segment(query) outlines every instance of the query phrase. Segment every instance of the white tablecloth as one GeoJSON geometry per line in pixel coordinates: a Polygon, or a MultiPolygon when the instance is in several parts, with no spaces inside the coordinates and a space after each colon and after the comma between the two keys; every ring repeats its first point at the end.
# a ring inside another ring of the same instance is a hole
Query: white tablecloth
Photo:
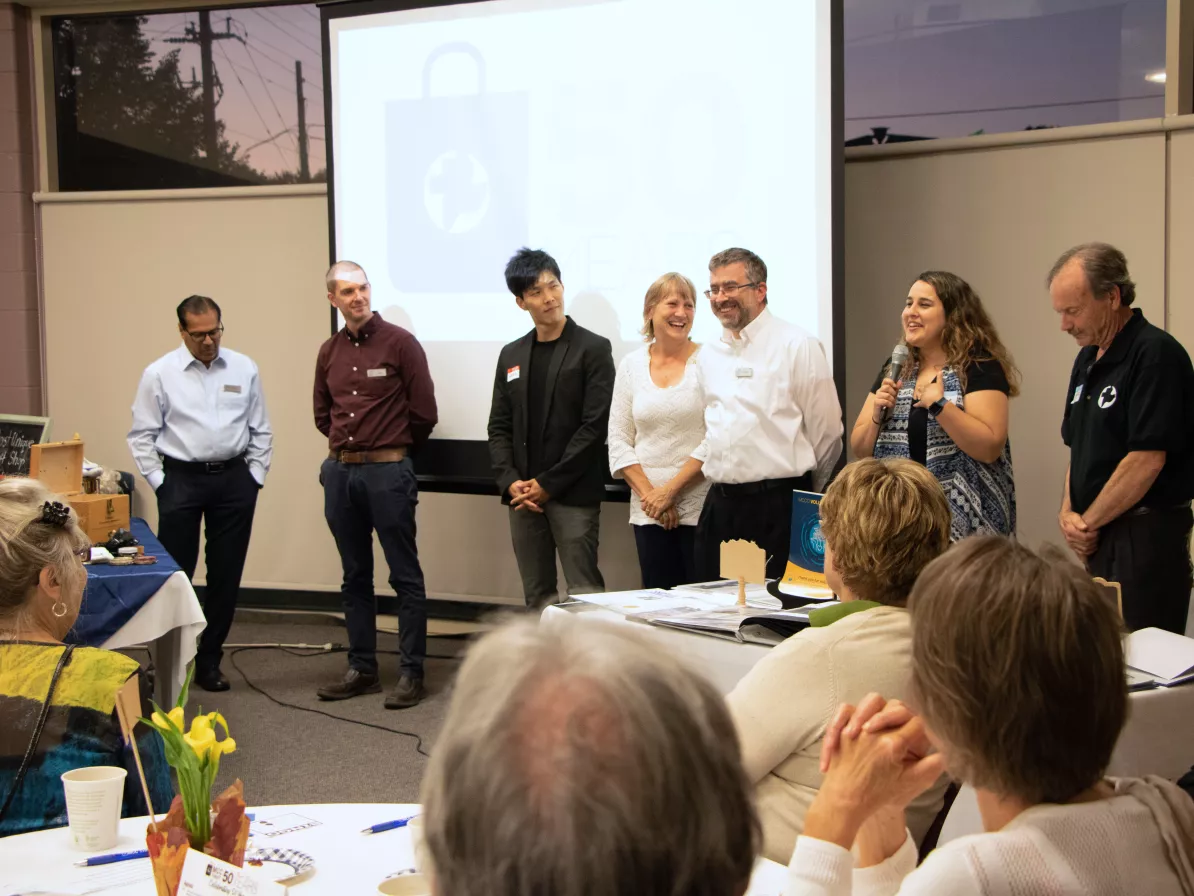
{"type": "MultiPolygon", "coordinates": [[[[1112,758],[1109,774],[1122,777],[1157,774],[1175,781],[1194,765],[1194,683],[1182,686],[1131,692],[1129,703],[1129,718],[1112,758]]],[[[541,624],[550,625],[564,624],[571,620],[601,619],[645,629],[677,654],[687,658],[726,695],[770,648],[762,645],[748,644],[628,620],[620,614],[594,605],[569,604],[545,608],[541,624]]]]}
{"type": "Polygon", "coordinates": [[[647,631],[676,654],[687,660],[713,683],[721,693],[728,694],[742,677],[771,649],[765,645],[749,644],[628,620],[621,614],[592,604],[576,603],[544,608],[541,618],[541,624],[550,626],[566,624],[573,618],[586,620],[595,619],[632,626],[639,631],[647,631]]]}
{"type": "MultiPolygon", "coordinates": [[[[420,807],[408,804],[316,804],[257,808],[251,830],[251,845],[295,849],[313,857],[316,868],[291,885],[293,896],[369,896],[386,876],[414,866],[414,852],[407,827],[368,836],[359,832],[367,826],[416,814],[420,807]],[[316,821],[318,826],[289,830],[316,821]],[[270,837],[276,830],[289,831],[270,837]]],[[[153,896],[155,891],[147,858],[88,869],[74,868],[71,863],[87,855],[72,848],[65,828],[0,839],[0,896],[40,889],[76,887],[103,874],[139,875],[140,879],[102,890],[105,896],[153,896]]],[[[783,891],[786,868],[760,858],[748,896],[779,896],[783,891]]],[[[112,852],[144,848],[147,818],[122,820],[120,841],[112,852]]],[[[276,879],[286,871],[266,864],[259,873],[276,879]]]]}
{"type": "Polygon", "coordinates": [[[158,704],[165,707],[173,706],[184,682],[187,666],[196,654],[196,642],[206,625],[205,617],[190,582],[181,570],[166,579],[161,588],[122,626],[102,646],[111,650],[149,643],[157,672],[155,694],[158,704]]]}

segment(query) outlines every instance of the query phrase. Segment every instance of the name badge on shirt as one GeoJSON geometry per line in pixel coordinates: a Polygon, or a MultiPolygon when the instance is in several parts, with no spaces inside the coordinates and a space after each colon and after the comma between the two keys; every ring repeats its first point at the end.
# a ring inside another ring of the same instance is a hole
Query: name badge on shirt
{"type": "Polygon", "coordinates": [[[1075,389],[1072,400],[1071,400],[1070,404],[1075,404],[1080,400],[1083,390],[1083,384],[1078,384],[1075,389]]]}
{"type": "Polygon", "coordinates": [[[753,368],[749,367],[738,367],[735,371],[736,378],[753,378],[753,368]]]}
{"type": "Polygon", "coordinates": [[[380,377],[386,377],[388,374],[388,369],[386,368],[367,369],[367,377],[373,378],[380,377]]]}
{"type": "Polygon", "coordinates": [[[520,377],[520,365],[515,365],[515,366],[508,368],[506,374],[508,382],[514,381],[520,377]]]}
{"type": "Polygon", "coordinates": [[[242,392],[242,386],[233,384],[225,384],[223,387],[223,391],[228,393],[232,393],[239,394],[242,392]]]}

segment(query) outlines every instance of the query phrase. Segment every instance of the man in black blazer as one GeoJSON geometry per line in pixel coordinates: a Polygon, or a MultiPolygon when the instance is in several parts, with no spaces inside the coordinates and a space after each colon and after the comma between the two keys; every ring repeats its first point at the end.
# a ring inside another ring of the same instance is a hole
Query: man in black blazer
{"type": "Polygon", "coordinates": [[[557,598],[556,554],[558,550],[570,594],[603,592],[604,582],[597,563],[599,519],[607,465],[605,444],[615,371],[610,341],[580,326],[565,316],[560,268],[547,252],[523,248],[510,259],[504,274],[519,307],[531,315],[535,329],[502,349],[497,365],[488,430],[490,456],[503,503],[508,505],[512,539],[528,607],[539,608],[557,598]]]}

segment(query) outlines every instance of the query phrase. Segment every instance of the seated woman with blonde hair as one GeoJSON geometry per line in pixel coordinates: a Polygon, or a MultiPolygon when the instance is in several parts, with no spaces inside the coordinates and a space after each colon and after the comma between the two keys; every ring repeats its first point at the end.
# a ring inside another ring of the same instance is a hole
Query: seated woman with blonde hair
{"type": "MultiPolygon", "coordinates": [[[[78,615],[88,573],[83,563],[91,548],[72,508],[33,479],[0,480],[0,836],[63,825],[67,822],[62,774],[75,768],[116,765],[127,770],[122,815],[148,814],[130,747],[125,746],[115,709],[117,691],[139,672],[137,661],[107,650],[63,644],[78,615]]],[[[173,792],[160,738],[143,728],[138,743],[155,808],[167,809],[173,792]]]]}
{"type": "Polygon", "coordinates": [[[1104,777],[1128,712],[1121,624],[1116,609],[1083,570],[1054,551],[1041,556],[1007,538],[985,536],[962,541],[923,572],[908,602],[913,623],[912,702],[920,715],[901,702],[871,694],[856,707],[842,706],[825,741],[825,761],[829,769],[790,862],[788,896],[846,896],[850,894],[1055,894],[1059,896],[1194,896],[1194,801],[1174,784],[1160,778],[1116,779],[1104,777]],[[985,832],[953,840],[931,852],[918,869],[916,847],[905,832],[904,807],[945,770],[975,789],[985,832]]]}
{"type": "MultiPolygon", "coordinates": [[[[823,778],[820,766],[822,739],[837,707],[879,689],[897,695],[907,692],[913,636],[905,601],[920,571],[949,546],[951,512],[941,486],[927,469],[911,461],[864,459],[846,466],[826,491],[820,506],[826,577],[842,604],[810,613],[811,626],[777,646],[745,676],[727,699],[739,735],[745,768],[755,787],[764,840],[762,855],[786,864],[823,778]]],[[[910,824],[919,842],[939,811],[947,781],[922,794],[910,811],[910,824]]]]}

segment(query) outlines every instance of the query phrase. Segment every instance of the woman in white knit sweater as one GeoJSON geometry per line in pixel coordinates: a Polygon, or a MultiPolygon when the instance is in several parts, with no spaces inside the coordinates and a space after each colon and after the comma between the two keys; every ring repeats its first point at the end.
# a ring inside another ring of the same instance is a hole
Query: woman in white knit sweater
{"type": "Polygon", "coordinates": [[[1056,553],[1042,557],[1008,539],[987,536],[962,541],[922,573],[908,602],[914,623],[912,690],[919,717],[902,703],[870,694],[857,708],[842,706],[826,739],[827,775],[791,859],[788,896],[908,894],[1096,896],[1194,896],[1194,803],[1183,791],[1164,779],[1108,779],[1103,776],[1127,714],[1127,702],[1120,624],[1116,610],[1082,570],[1056,553]],[[928,783],[937,780],[944,769],[975,788],[986,833],[960,838],[932,852],[919,868],[904,822],[904,806],[928,783]]]}
{"type": "MultiPolygon", "coordinates": [[[[819,508],[825,545],[825,574],[842,605],[811,612],[812,626],[777,646],[744,677],[727,699],[740,739],[745,770],[756,787],[756,798],[764,835],[763,856],[786,864],[822,779],[820,760],[822,739],[838,705],[857,701],[872,690],[903,696],[909,681],[912,635],[905,601],[920,571],[948,547],[952,514],[941,485],[924,466],[906,459],[877,460],[869,458],[847,465],[829,487],[819,508]]],[[[939,811],[947,781],[942,780],[911,806],[909,823],[919,842],[939,811]]]]}
{"type": "Polygon", "coordinates": [[[681,274],[669,272],[653,283],[645,295],[642,332],[649,344],[623,358],[617,372],[609,418],[608,441],[611,474],[626,481],[631,489],[630,512],[644,588],[667,588],[696,581],[694,551],[695,528],[709,487],[702,474],[705,451],[704,401],[697,377],[695,358],[700,346],[689,339],[695,312],[695,286],[681,274]]]}

